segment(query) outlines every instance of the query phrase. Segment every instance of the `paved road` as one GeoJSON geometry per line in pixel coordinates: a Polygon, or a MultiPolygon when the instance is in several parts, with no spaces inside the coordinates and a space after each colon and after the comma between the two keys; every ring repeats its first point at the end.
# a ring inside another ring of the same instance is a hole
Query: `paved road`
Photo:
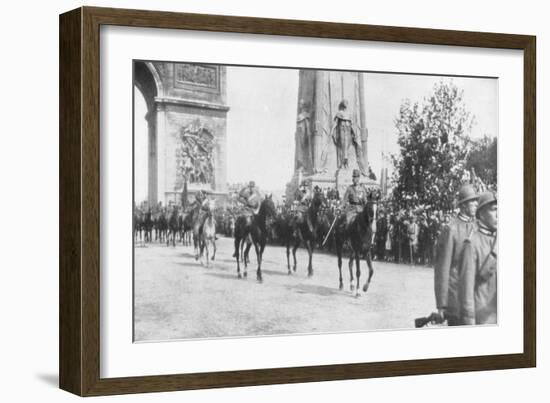
{"type": "MultiPolygon", "coordinates": [[[[178,246],[174,248],[156,244],[135,248],[135,335],[136,341],[305,333],[355,331],[382,329],[411,328],[415,317],[427,315],[434,309],[433,284],[433,268],[374,262],[375,273],[368,292],[356,298],[349,288],[349,275],[345,264],[344,280],[345,290],[338,290],[338,273],[335,255],[316,253],[313,260],[315,273],[311,279],[306,276],[307,254],[302,248],[298,252],[298,271],[291,275],[287,274],[285,249],[277,246],[267,246],[264,256],[263,272],[264,282],[260,284],[255,279],[255,255],[247,279],[237,279],[235,261],[232,257],[232,239],[219,238],[217,259],[209,269],[195,261],[191,247],[178,246]]],[[[363,275],[361,283],[367,278],[363,275]]]]}

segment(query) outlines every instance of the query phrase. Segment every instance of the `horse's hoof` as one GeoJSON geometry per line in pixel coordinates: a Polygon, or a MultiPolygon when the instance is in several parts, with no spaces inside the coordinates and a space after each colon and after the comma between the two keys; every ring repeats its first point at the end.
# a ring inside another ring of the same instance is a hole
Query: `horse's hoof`
{"type": "Polygon", "coordinates": [[[309,270],[308,273],[308,277],[312,277],[313,275],[313,270],[309,270]]]}
{"type": "Polygon", "coordinates": [[[366,283],[363,287],[363,292],[367,293],[365,292],[367,292],[369,287],[369,283],[366,283]]]}
{"type": "Polygon", "coordinates": [[[356,292],[355,297],[356,298],[358,298],[362,295],[358,293],[360,292],[356,292]]]}
{"type": "Polygon", "coordinates": [[[238,273],[238,279],[241,279],[242,277],[241,273],[238,273]]]}
{"type": "Polygon", "coordinates": [[[263,283],[263,280],[261,276],[257,276],[257,282],[259,283],[263,283]]]}
{"type": "Polygon", "coordinates": [[[355,289],[355,287],[352,283],[350,286],[350,291],[354,291],[355,289]]]}
{"type": "Polygon", "coordinates": [[[290,269],[289,269],[288,268],[288,273],[286,274],[291,275],[292,273],[290,269]]]}
{"type": "Polygon", "coordinates": [[[247,272],[244,272],[243,276],[246,278],[247,276],[247,272]]]}
{"type": "Polygon", "coordinates": [[[343,290],[343,283],[340,283],[339,286],[339,290],[343,290]]]}
{"type": "Polygon", "coordinates": [[[297,267],[295,265],[293,268],[294,273],[295,272],[297,271],[297,267]]]}

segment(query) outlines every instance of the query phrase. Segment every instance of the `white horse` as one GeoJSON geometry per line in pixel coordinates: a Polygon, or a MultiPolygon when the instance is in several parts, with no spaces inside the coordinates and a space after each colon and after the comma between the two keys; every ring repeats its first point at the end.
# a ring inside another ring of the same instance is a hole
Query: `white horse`
{"type": "Polygon", "coordinates": [[[200,236],[200,254],[201,258],[206,255],[206,267],[209,267],[210,263],[209,259],[210,260],[214,261],[216,253],[216,223],[213,212],[214,208],[214,202],[212,199],[209,203],[207,214],[202,229],[200,236]],[[212,254],[210,258],[210,245],[212,248],[212,254]]]}

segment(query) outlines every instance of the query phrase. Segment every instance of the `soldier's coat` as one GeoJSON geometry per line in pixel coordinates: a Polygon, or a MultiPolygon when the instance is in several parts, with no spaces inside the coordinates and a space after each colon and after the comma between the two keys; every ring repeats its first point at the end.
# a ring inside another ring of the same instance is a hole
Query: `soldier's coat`
{"type": "Polygon", "coordinates": [[[438,309],[445,309],[448,316],[452,316],[458,319],[458,272],[459,260],[465,240],[473,234],[476,224],[466,217],[459,214],[459,216],[453,219],[450,224],[444,227],[439,237],[437,244],[437,249],[434,268],[434,286],[436,301],[436,305],[438,309]]]}
{"type": "Polygon", "coordinates": [[[460,261],[459,296],[460,322],[465,325],[484,324],[497,324],[497,260],[496,233],[490,231],[480,224],[480,228],[465,243],[460,261]]]}

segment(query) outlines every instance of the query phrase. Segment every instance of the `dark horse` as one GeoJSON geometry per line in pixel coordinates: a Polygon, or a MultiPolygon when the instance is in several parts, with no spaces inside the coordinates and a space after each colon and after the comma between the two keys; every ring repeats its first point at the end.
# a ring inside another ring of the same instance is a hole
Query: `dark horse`
{"type": "Polygon", "coordinates": [[[339,289],[343,289],[342,268],[342,255],[345,241],[349,241],[350,253],[349,267],[350,277],[350,291],[356,291],[356,296],[359,296],[360,278],[360,260],[362,257],[365,259],[369,269],[368,279],[363,287],[363,291],[367,292],[371,280],[374,272],[371,259],[371,248],[375,231],[376,219],[377,203],[375,199],[369,196],[369,200],[362,206],[362,209],[348,225],[344,214],[340,217],[335,228],[335,243],[338,261],[339,277],[339,289]],[[356,269],[356,283],[354,286],[353,265],[355,261],[356,269]]]}
{"type": "Polygon", "coordinates": [[[312,257],[319,233],[320,220],[319,219],[319,213],[325,202],[324,195],[320,192],[314,192],[311,202],[306,211],[299,216],[288,216],[287,221],[289,229],[283,230],[284,243],[286,247],[286,251],[288,274],[291,274],[290,257],[290,247],[292,243],[293,271],[296,272],[297,263],[296,256],[296,251],[302,242],[303,242],[308,252],[309,257],[308,268],[308,276],[312,276],[313,272],[312,257]]]}
{"type": "Polygon", "coordinates": [[[269,231],[268,224],[268,220],[274,219],[276,215],[276,209],[271,195],[265,197],[260,206],[258,213],[253,215],[249,224],[246,216],[240,216],[236,219],[234,234],[234,245],[235,249],[233,257],[237,258],[237,269],[238,277],[241,278],[240,267],[240,256],[243,260],[245,265],[243,276],[247,277],[247,265],[246,259],[250,248],[253,243],[258,261],[257,276],[257,281],[263,282],[261,268],[262,258],[266,243],[269,231]],[[246,251],[242,253],[246,243],[246,251]]]}
{"type": "Polygon", "coordinates": [[[175,247],[176,241],[176,236],[179,231],[178,215],[179,215],[178,207],[174,206],[170,214],[167,225],[167,229],[166,242],[167,246],[169,246],[171,241],[173,247],[175,247]]]}

